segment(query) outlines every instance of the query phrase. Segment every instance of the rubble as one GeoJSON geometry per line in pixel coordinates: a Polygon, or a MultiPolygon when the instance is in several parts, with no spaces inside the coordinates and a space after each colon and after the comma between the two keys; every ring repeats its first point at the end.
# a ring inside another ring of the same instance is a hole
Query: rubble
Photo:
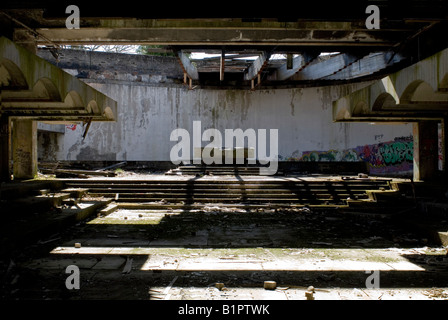
{"type": "Polygon", "coordinates": [[[277,283],[274,281],[264,281],[264,289],[269,290],[275,290],[277,286],[277,283]]]}
{"type": "Polygon", "coordinates": [[[445,290],[440,288],[432,288],[432,289],[424,291],[423,294],[424,295],[430,297],[428,298],[448,299],[448,291],[445,290]]]}

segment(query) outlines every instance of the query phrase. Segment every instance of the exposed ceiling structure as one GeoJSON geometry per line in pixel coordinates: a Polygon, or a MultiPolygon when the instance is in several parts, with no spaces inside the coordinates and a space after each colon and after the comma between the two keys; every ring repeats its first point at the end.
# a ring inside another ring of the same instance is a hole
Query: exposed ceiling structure
{"type": "Polygon", "coordinates": [[[69,15],[65,10],[70,3],[45,1],[37,3],[31,1],[0,4],[0,24],[4,33],[19,44],[32,42],[57,49],[58,45],[127,44],[156,45],[176,54],[184,71],[186,83],[206,86],[247,88],[322,85],[343,82],[376,79],[405,67],[448,47],[448,5],[446,1],[432,0],[398,1],[369,1],[327,3],[321,2],[302,4],[287,2],[278,5],[257,3],[230,5],[204,3],[199,1],[190,4],[158,3],[157,8],[143,9],[145,4],[127,1],[125,6],[108,5],[92,7],[88,2],[76,1],[80,11],[80,29],[68,29],[65,24],[69,15]],[[376,5],[379,10],[379,29],[368,28],[365,21],[372,15],[365,11],[369,5],[376,5]],[[195,52],[215,55],[207,58],[193,59],[195,52]]]}
{"type": "Polygon", "coordinates": [[[0,116],[45,121],[84,121],[89,123],[93,121],[116,121],[117,103],[81,81],[33,54],[4,37],[0,37],[0,116]]]}
{"type": "Polygon", "coordinates": [[[448,116],[448,63],[448,48],[415,64],[376,81],[333,102],[333,121],[350,122],[415,122],[425,120],[440,121],[448,116]]]}

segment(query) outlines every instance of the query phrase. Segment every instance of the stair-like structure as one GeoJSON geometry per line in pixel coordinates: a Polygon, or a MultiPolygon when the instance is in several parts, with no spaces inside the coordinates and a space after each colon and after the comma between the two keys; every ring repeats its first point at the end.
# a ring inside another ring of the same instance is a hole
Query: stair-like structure
{"type": "Polygon", "coordinates": [[[158,202],[187,205],[206,203],[235,204],[266,204],[287,206],[294,205],[346,205],[347,198],[354,199],[368,199],[368,195],[365,190],[391,189],[388,180],[353,179],[348,181],[338,180],[314,180],[278,178],[268,179],[239,179],[235,178],[221,179],[213,179],[194,178],[190,179],[124,180],[71,180],[65,181],[66,187],[87,189],[90,196],[112,198],[118,203],[141,203],[158,202]]]}
{"type": "Polygon", "coordinates": [[[347,207],[342,209],[341,212],[348,214],[353,214],[358,216],[384,218],[388,218],[397,216],[408,213],[416,208],[415,202],[411,196],[403,193],[400,189],[400,183],[393,181],[389,181],[389,188],[382,187],[375,189],[369,188],[365,189],[366,198],[362,199],[351,199],[347,200],[347,207]]]}
{"type": "MultiPolygon", "coordinates": [[[[169,170],[165,175],[185,175],[204,176],[202,175],[215,176],[229,175],[234,176],[256,176],[260,175],[260,166],[249,166],[227,165],[187,165],[185,166],[180,166],[175,169],[169,170]]],[[[275,175],[283,175],[283,171],[278,170],[275,175]]]]}
{"type": "Polygon", "coordinates": [[[2,226],[3,242],[37,238],[46,232],[54,232],[97,213],[107,215],[119,209],[194,210],[204,210],[208,207],[221,208],[268,209],[283,209],[309,207],[315,210],[337,209],[341,213],[376,217],[391,216],[416,207],[413,198],[403,193],[399,185],[390,179],[336,177],[322,178],[239,176],[184,176],[176,177],[160,175],[143,180],[122,178],[82,179],[59,179],[16,187],[2,188],[0,208],[5,222],[2,226]]]}
{"type": "Polygon", "coordinates": [[[111,199],[92,200],[84,199],[88,190],[83,188],[65,188],[64,184],[60,181],[54,180],[50,181],[36,181],[12,183],[7,185],[2,185],[0,197],[0,210],[2,214],[2,223],[0,227],[1,236],[0,243],[0,252],[6,252],[20,246],[50,235],[62,230],[72,224],[83,220],[111,202],[111,199]]]}

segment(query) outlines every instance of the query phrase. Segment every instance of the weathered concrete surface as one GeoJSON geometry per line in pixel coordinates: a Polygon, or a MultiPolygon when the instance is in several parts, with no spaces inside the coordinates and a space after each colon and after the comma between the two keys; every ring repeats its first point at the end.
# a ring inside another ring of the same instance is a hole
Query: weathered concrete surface
{"type": "Polygon", "coordinates": [[[15,178],[20,179],[31,179],[35,177],[37,173],[37,122],[30,120],[16,120],[13,122],[12,149],[14,162],[13,163],[13,173],[15,178]]]}
{"type": "Polygon", "coordinates": [[[404,69],[394,73],[363,88],[353,92],[335,101],[333,105],[333,120],[338,121],[377,121],[402,122],[428,119],[439,120],[447,113],[448,95],[446,91],[448,84],[448,50],[446,49],[434,55],[404,69]]]}
{"type": "Polygon", "coordinates": [[[117,124],[93,123],[85,140],[81,142],[82,126],[78,125],[76,130],[66,130],[64,145],[66,156],[64,160],[166,161],[170,159],[170,150],[177,143],[169,141],[171,132],[178,127],[192,132],[193,120],[201,121],[202,129],[216,128],[223,134],[225,129],[279,129],[279,149],[280,160],[301,157],[303,152],[313,150],[341,150],[353,147],[389,141],[397,137],[409,136],[413,130],[409,125],[389,126],[371,126],[367,124],[337,124],[332,122],[331,101],[350,89],[346,87],[266,90],[252,92],[237,90],[212,90],[198,89],[190,91],[180,86],[163,87],[142,85],[134,83],[104,83],[88,82],[94,88],[113,97],[120,105],[117,124]]]}
{"type": "Polygon", "coordinates": [[[9,120],[14,118],[13,147],[14,177],[19,178],[33,178],[37,172],[37,125],[36,121],[40,120],[61,121],[75,120],[80,121],[115,121],[117,103],[72,76],[4,37],[0,37],[0,96],[2,119],[2,137],[0,141],[3,155],[1,169],[1,181],[10,181],[9,158],[9,141],[10,135],[9,120]]]}
{"type": "MultiPolygon", "coordinates": [[[[439,144],[437,132],[437,122],[433,121],[420,121],[422,122],[415,123],[413,128],[414,142],[414,150],[413,154],[414,168],[414,174],[413,178],[417,181],[422,180],[429,180],[437,178],[438,160],[438,146],[439,144]]],[[[445,140],[442,144],[446,144],[445,140]]]]}
{"type": "Polygon", "coordinates": [[[24,250],[16,258],[3,281],[3,297],[19,299],[171,299],[176,300],[305,299],[305,289],[312,284],[316,289],[315,300],[407,299],[447,299],[448,280],[446,248],[432,245],[428,238],[390,220],[361,219],[328,212],[258,212],[244,216],[239,210],[207,213],[158,210],[118,210],[106,216],[95,217],[84,223],[54,235],[24,250]],[[73,264],[80,268],[80,290],[68,290],[64,284],[66,279],[65,268],[73,264]],[[379,289],[368,289],[366,282],[370,274],[365,271],[379,271],[379,289]],[[277,281],[277,290],[269,291],[263,289],[263,281],[277,281]],[[218,282],[224,283],[226,289],[219,291],[214,285],[218,282]]]}
{"type": "Polygon", "coordinates": [[[183,72],[176,58],[171,57],[123,54],[79,50],[61,49],[61,55],[58,61],[52,56],[50,50],[39,50],[37,54],[44,59],[61,68],[72,75],[82,79],[109,80],[128,81],[157,84],[180,83],[183,79],[183,72]]]}
{"type": "Polygon", "coordinates": [[[1,78],[0,85],[2,89],[2,112],[11,116],[32,118],[34,120],[57,120],[62,121],[70,119],[86,119],[90,117],[100,121],[115,121],[117,113],[117,107],[116,102],[85,84],[76,78],[4,37],[0,37],[1,67],[1,78]]]}
{"type": "MultiPolygon", "coordinates": [[[[56,154],[57,160],[136,161],[170,161],[170,150],[177,142],[169,140],[173,129],[182,128],[192,132],[193,121],[201,121],[203,131],[210,128],[217,128],[223,135],[225,129],[279,129],[279,160],[292,160],[309,161],[309,154],[315,152],[319,154],[330,153],[322,161],[363,161],[363,155],[351,151],[355,148],[361,149],[367,145],[376,147],[382,143],[392,142],[399,137],[409,137],[412,133],[412,125],[374,126],[367,124],[333,123],[331,102],[370,84],[370,82],[348,85],[306,88],[258,90],[231,90],[198,88],[191,90],[181,84],[183,76],[181,68],[175,57],[155,57],[74,50],[63,51],[60,61],[56,61],[48,51],[41,50],[39,54],[46,59],[117,101],[119,106],[117,120],[115,124],[93,123],[85,140],[81,138],[85,128],[81,123],[67,127],[63,141],[59,146],[60,153],[56,154]]],[[[406,171],[392,166],[389,171],[406,171]]],[[[388,165],[380,164],[381,170],[388,165]]],[[[204,140],[202,147],[207,146],[204,140]]]]}

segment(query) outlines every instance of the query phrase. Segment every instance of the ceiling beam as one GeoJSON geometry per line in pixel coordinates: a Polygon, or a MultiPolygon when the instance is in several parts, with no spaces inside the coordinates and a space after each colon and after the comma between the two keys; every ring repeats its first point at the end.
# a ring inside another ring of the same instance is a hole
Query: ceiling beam
{"type": "Polygon", "coordinates": [[[400,54],[395,54],[391,52],[377,52],[368,55],[362,58],[343,69],[331,75],[322,79],[329,80],[347,80],[372,74],[401,61],[406,58],[400,54]],[[390,59],[393,54],[392,60],[390,59]]]}
{"type": "Polygon", "coordinates": [[[249,67],[246,72],[244,76],[245,81],[246,80],[252,80],[256,78],[263,70],[267,65],[269,61],[270,55],[265,52],[262,52],[259,57],[255,60],[253,62],[249,67]]]}
{"type": "MultiPolygon", "coordinates": [[[[370,46],[393,46],[403,38],[403,32],[389,32],[380,30],[375,33],[368,30],[358,31],[351,30],[347,31],[339,31],[286,29],[274,30],[210,28],[96,28],[82,27],[84,28],[70,30],[66,28],[39,28],[35,31],[42,36],[35,40],[38,45],[46,44],[50,41],[57,44],[81,45],[86,44],[139,44],[168,45],[240,45],[299,46],[349,46],[353,47],[370,46]]],[[[19,43],[21,39],[27,39],[29,30],[24,29],[15,29],[14,38],[19,43]]]]}
{"type": "Polygon", "coordinates": [[[302,70],[307,66],[316,58],[317,58],[318,54],[314,54],[306,52],[305,52],[292,59],[294,60],[293,61],[293,65],[292,69],[288,69],[287,63],[281,65],[276,71],[276,80],[281,80],[279,81],[285,80],[292,77],[293,76],[298,72],[302,70]]]}
{"type": "Polygon", "coordinates": [[[185,54],[185,53],[180,50],[180,51],[177,52],[177,57],[182,69],[185,75],[186,73],[188,77],[193,80],[198,80],[199,78],[198,71],[196,67],[185,54]]]}
{"type": "Polygon", "coordinates": [[[348,54],[339,54],[326,60],[313,62],[301,71],[296,73],[291,79],[294,80],[314,80],[321,79],[336,73],[345,68],[359,59],[359,57],[354,55],[348,54]]]}

